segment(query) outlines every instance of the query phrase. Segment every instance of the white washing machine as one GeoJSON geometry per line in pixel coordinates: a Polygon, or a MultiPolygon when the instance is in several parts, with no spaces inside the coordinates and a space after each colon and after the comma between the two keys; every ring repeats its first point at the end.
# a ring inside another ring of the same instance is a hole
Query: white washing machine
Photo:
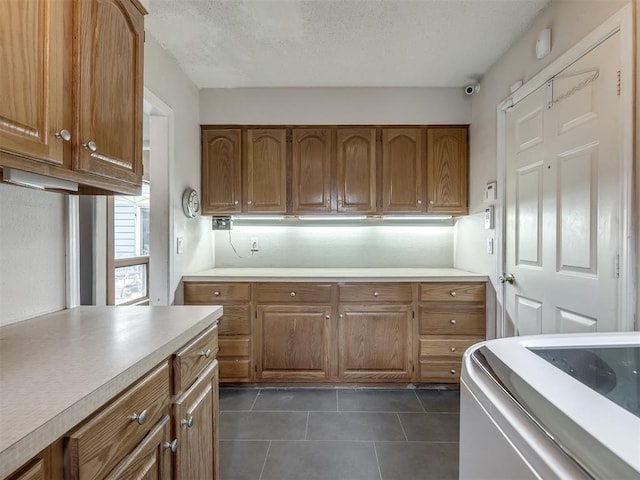
{"type": "Polygon", "coordinates": [[[515,337],[488,341],[473,346],[465,353],[461,378],[460,455],[460,479],[478,480],[563,479],[640,479],[640,332],[515,337]]]}

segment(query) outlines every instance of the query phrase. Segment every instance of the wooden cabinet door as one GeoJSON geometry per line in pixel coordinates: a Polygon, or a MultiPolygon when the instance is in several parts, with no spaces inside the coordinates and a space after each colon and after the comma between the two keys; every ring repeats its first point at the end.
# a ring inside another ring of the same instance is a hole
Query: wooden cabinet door
{"type": "Polygon", "coordinates": [[[171,442],[170,435],[171,431],[170,418],[167,414],[161,420],[129,455],[105,477],[105,480],[133,479],[146,480],[172,480],[171,459],[171,442]]]}
{"type": "Polygon", "coordinates": [[[60,165],[64,163],[64,139],[55,137],[55,133],[65,129],[71,134],[70,119],[64,117],[64,106],[72,101],[64,86],[65,74],[71,73],[71,52],[64,40],[64,17],[70,10],[70,2],[43,0],[24,1],[20,0],[5,0],[0,2],[0,88],[2,97],[0,104],[0,150],[60,165]]]}
{"type": "Polygon", "coordinates": [[[427,197],[429,201],[427,207],[428,213],[466,214],[468,210],[468,156],[467,127],[436,128],[427,129],[427,197]]]}
{"type": "Polygon", "coordinates": [[[292,157],[293,161],[292,172],[292,213],[329,213],[331,209],[331,129],[293,129],[292,144],[292,157]]]}
{"type": "Polygon", "coordinates": [[[331,308],[327,306],[259,306],[257,308],[256,336],[258,351],[257,356],[257,379],[322,379],[328,377],[329,325],[331,308]]]}
{"type": "Polygon", "coordinates": [[[129,0],[84,0],[75,3],[77,10],[74,35],[79,63],[76,67],[78,122],[76,169],[133,184],[140,184],[142,176],[143,48],[143,16],[129,0]]]}
{"type": "Polygon", "coordinates": [[[241,199],[241,133],[240,129],[218,130],[202,129],[202,189],[202,214],[207,215],[240,213],[242,208],[241,199]]]}
{"type": "Polygon", "coordinates": [[[188,391],[178,397],[174,404],[174,429],[178,443],[175,459],[176,479],[219,479],[218,470],[218,377],[218,362],[214,361],[188,391]]]}
{"type": "Polygon", "coordinates": [[[359,129],[337,129],[337,211],[348,213],[376,213],[376,130],[372,128],[368,129],[363,128],[359,129]]]}
{"type": "Polygon", "coordinates": [[[410,379],[412,372],[411,363],[412,314],[410,305],[342,305],[339,310],[338,327],[339,357],[338,371],[341,379],[410,379]]]}
{"type": "Polygon", "coordinates": [[[383,212],[395,212],[408,213],[421,212],[425,210],[423,162],[424,157],[423,150],[423,130],[418,128],[409,129],[383,129],[382,138],[382,156],[383,212]]]}
{"type": "Polygon", "coordinates": [[[245,211],[249,213],[286,213],[286,129],[249,129],[247,133],[246,150],[247,174],[246,202],[245,211]]]}

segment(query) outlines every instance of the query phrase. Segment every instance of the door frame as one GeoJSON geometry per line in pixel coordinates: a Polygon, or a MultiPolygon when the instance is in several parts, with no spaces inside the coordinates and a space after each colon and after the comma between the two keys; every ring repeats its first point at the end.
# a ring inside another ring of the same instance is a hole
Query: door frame
{"type": "MultiPolygon", "coordinates": [[[[501,240],[497,242],[496,265],[498,276],[505,271],[506,257],[506,171],[507,113],[513,106],[616,33],[620,33],[621,69],[620,107],[621,132],[619,138],[621,158],[620,227],[620,271],[618,297],[618,310],[617,329],[623,331],[630,331],[635,329],[637,293],[635,289],[635,275],[638,261],[634,247],[635,243],[634,218],[640,213],[634,205],[633,145],[634,139],[634,95],[635,85],[633,74],[635,49],[634,40],[633,4],[629,3],[591,32],[576,44],[497,105],[497,146],[498,196],[496,218],[496,236],[501,240]]],[[[496,295],[499,306],[496,312],[497,329],[495,334],[498,338],[507,336],[505,309],[504,303],[505,285],[496,289],[496,295]]]]}

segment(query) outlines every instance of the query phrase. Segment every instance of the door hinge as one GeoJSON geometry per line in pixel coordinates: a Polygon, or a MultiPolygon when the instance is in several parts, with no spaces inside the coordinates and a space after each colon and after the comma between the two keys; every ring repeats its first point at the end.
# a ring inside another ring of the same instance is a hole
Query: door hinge
{"type": "Polygon", "coordinates": [[[621,72],[619,69],[617,72],[617,96],[620,96],[621,90],[621,72]]]}
{"type": "Polygon", "coordinates": [[[620,278],[620,256],[621,255],[617,254],[615,256],[615,261],[614,270],[615,278],[620,278]]]}

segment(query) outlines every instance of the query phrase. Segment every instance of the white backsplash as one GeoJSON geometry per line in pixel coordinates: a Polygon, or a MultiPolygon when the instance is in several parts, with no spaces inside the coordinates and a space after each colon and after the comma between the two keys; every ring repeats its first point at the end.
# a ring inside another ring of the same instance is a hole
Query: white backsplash
{"type": "Polygon", "coordinates": [[[453,226],[240,226],[234,226],[231,231],[212,231],[215,239],[215,267],[397,267],[448,268],[453,267],[453,226]],[[252,255],[250,251],[252,237],[257,238],[260,250],[252,255]],[[229,239],[237,251],[237,256],[230,243],[229,239]]]}

